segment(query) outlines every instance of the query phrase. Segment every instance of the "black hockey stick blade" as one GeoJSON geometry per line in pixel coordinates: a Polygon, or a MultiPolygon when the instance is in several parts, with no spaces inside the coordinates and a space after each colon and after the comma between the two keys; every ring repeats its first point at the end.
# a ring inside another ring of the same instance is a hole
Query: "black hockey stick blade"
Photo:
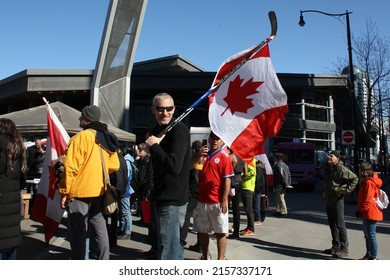
{"type": "Polygon", "coordinates": [[[270,11],[268,14],[271,26],[271,36],[276,36],[277,32],[277,28],[278,28],[277,24],[277,20],[276,15],[274,11],[270,11]]]}

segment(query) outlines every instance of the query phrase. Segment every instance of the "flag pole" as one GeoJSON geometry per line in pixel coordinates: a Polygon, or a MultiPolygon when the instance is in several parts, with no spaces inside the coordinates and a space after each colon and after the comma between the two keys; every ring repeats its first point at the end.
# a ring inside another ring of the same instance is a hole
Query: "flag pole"
{"type": "Polygon", "coordinates": [[[276,15],[274,11],[270,11],[268,14],[271,26],[271,32],[270,36],[261,42],[237,65],[223,77],[218,81],[218,83],[213,86],[197,100],[178,117],[163,130],[159,133],[157,137],[161,137],[167,133],[178,123],[194,110],[195,107],[212,93],[216,89],[224,82],[228,79],[244,65],[249,60],[275,37],[277,32],[277,20],[276,15]]]}
{"type": "Polygon", "coordinates": [[[49,103],[45,97],[42,97],[43,100],[46,105],[49,105],[49,103]]]}

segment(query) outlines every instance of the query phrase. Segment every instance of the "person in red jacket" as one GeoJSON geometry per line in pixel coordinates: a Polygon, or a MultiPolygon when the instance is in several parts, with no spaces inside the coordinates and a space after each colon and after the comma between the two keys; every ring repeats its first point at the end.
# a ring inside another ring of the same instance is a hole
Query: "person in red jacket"
{"type": "Polygon", "coordinates": [[[383,212],[377,206],[375,200],[382,185],[382,180],[378,177],[377,173],[374,173],[372,165],[367,162],[363,162],[360,166],[359,174],[360,178],[356,217],[363,219],[363,225],[366,247],[366,253],[362,260],[376,260],[378,255],[378,245],[376,237],[376,229],[377,221],[383,221],[383,212]]]}

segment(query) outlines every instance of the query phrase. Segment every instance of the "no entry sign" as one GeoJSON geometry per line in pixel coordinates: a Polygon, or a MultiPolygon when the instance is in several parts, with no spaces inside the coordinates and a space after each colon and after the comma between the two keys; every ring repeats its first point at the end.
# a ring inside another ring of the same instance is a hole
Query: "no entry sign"
{"type": "Polygon", "coordinates": [[[342,144],[355,144],[355,131],[353,130],[343,130],[342,133],[342,144]]]}

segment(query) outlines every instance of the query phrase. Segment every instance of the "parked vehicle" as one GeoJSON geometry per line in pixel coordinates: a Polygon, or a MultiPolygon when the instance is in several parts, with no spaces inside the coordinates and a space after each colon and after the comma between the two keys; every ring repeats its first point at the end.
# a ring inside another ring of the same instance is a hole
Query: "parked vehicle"
{"type": "Polygon", "coordinates": [[[285,156],[285,162],[289,167],[291,175],[292,182],[292,186],[297,189],[303,189],[311,191],[315,191],[316,179],[316,172],[315,149],[315,145],[311,143],[284,142],[281,142],[276,145],[278,151],[283,153],[285,156]]]}

